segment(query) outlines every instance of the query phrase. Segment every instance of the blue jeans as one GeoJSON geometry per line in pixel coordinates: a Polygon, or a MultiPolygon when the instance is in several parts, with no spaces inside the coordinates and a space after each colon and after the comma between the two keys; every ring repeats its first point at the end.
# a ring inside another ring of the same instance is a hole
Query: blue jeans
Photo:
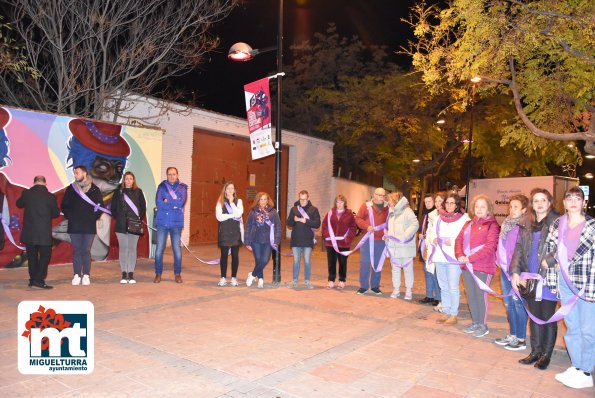
{"type": "Polygon", "coordinates": [[[182,265],[181,264],[182,256],[180,244],[182,228],[170,228],[161,226],[157,226],[157,239],[155,257],[155,272],[157,275],[161,275],[163,271],[163,258],[168,232],[171,240],[171,245],[174,257],[174,274],[177,275],[181,274],[182,265]]]}
{"type": "Polygon", "coordinates": [[[82,274],[90,275],[91,261],[91,247],[96,234],[76,234],[69,234],[73,251],[73,270],[75,275],[84,275],[82,274]]]}
{"type": "Polygon", "coordinates": [[[426,297],[433,298],[438,301],[442,300],[441,299],[441,293],[440,288],[437,277],[435,272],[429,272],[426,268],[427,263],[423,260],[423,265],[425,273],[426,289],[426,297]]]}
{"type": "Polygon", "coordinates": [[[458,315],[459,304],[460,300],[460,283],[461,269],[459,264],[443,263],[435,263],[438,282],[441,290],[441,300],[444,313],[454,316],[458,315]]]}
{"type": "MultiPolygon", "coordinates": [[[[564,321],[567,327],[567,331],[564,337],[568,353],[570,357],[572,366],[577,368],[584,372],[593,372],[595,363],[595,302],[588,302],[580,298],[572,310],[564,319],[564,321]]],[[[573,294],[567,285],[563,276],[559,273],[559,283],[562,305],[569,301],[573,294]]]]}
{"type": "MultiPolygon", "coordinates": [[[[507,296],[503,297],[504,302],[507,310],[507,315],[510,327],[510,335],[516,336],[519,339],[524,340],[526,337],[528,315],[524,306],[524,300],[522,301],[514,294],[511,296],[507,296]]],[[[501,273],[501,279],[502,293],[507,294],[511,292],[511,284],[506,275],[501,273]]]]}
{"type": "Polygon", "coordinates": [[[251,245],[255,261],[255,265],[253,270],[252,275],[261,279],[263,278],[263,271],[269,261],[271,257],[271,248],[270,243],[259,243],[253,242],[251,245]]]}
{"type": "Polygon", "coordinates": [[[311,257],[312,247],[292,247],[293,257],[293,280],[299,280],[300,262],[302,252],[304,256],[304,280],[309,281],[311,278],[311,257]]]}
{"type": "MultiPolygon", "coordinates": [[[[374,288],[380,288],[381,272],[370,271],[372,264],[370,264],[370,239],[360,247],[360,288],[367,290],[371,287],[374,288]]],[[[373,240],[374,248],[374,267],[378,264],[382,253],[385,248],[385,242],[382,240],[373,240]]]]}

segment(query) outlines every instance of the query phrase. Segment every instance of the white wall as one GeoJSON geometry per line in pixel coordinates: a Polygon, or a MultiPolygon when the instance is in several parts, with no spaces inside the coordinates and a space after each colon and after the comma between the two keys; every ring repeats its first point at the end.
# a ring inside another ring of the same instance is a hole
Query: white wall
{"type": "Polygon", "coordinates": [[[376,187],[345,179],[335,177],[336,193],[344,195],[346,197],[348,206],[351,210],[357,212],[361,206],[366,201],[371,199],[376,187]]]}
{"type": "MultiPolygon", "coordinates": [[[[119,123],[136,125],[157,126],[164,130],[162,158],[162,175],[165,180],[167,166],[174,166],[178,168],[181,182],[191,182],[192,162],[193,134],[195,128],[240,136],[249,137],[246,119],[221,114],[196,108],[189,108],[182,105],[131,95],[129,101],[123,103],[123,112],[115,121],[119,123]]],[[[289,146],[288,173],[288,203],[282,206],[291,207],[297,198],[297,193],[304,189],[309,191],[312,203],[320,209],[321,214],[330,208],[335,194],[332,172],[333,168],[333,142],[306,136],[283,129],[282,144],[289,146]]],[[[185,225],[189,225],[191,208],[189,199],[185,214],[185,225]]],[[[187,242],[189,237],[188,228],[184,228],[182,238],[187,242]]],[[[193,195],[190,187],[189,195],[193,195]]],[[[275,134],[273,125],[273,140],[275,134]]]]}

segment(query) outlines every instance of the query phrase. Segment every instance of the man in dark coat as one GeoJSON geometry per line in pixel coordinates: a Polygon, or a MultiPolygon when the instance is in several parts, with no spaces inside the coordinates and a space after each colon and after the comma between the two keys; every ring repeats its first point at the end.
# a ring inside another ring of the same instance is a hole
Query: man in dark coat
{"type": "Polygon", "coordinates": [[[299,199],[290,210],[286,223],[288,227],[292,229],[291,238],[291,244],[293,255],[293,281],[286,286],[290,288],[297,288],[300,266],[301,256],[303,253],[304,261],[304,281],[306,288],[313,289],[314,287],[311,282],[311,253],[315,243],[315,229],[320,228],[321,220],[318,209],[312,205],[309,199],[309,193],[303,189],[298,195],[299,199]]]}
{"type": "Polygon", "coordinates": [[[29,286],[46,289],[50,289],[53,287],[46,284],[45,280],[47,276],[48,266],[51,256],[52,232],[52,218],[58,217],[60,213],[55,196],[49,192],[46,186],[46,180],[44,176],[36,176],[34,179],[34,186],[27,190],[23,191],[16,203],[18,208],[24,208],[23,227],[20,239],[26,246],[30,279],[29,280],[29,286]]]}

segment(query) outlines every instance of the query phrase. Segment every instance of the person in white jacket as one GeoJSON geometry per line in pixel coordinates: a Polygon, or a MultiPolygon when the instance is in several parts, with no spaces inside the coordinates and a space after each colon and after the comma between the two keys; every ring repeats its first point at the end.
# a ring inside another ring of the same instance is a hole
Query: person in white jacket
{"type": "Polygon", "coordinates": [[[461,213],[461,200],[457,193],[449,193],[446,198],[445,203],[445,210],[440,210],[440,216],[432,226],[432,233],[427,243],[432,246],[430,259],[428,261],[435,264],[438,280],[441,290],[443,314],[436,322],[448,325],[453,325],[457,323],[460,295],[459,283],[460,285],[461,268],[455,256],[454,250],[456,238],[466,222],[470,220],[467,214],[461,213]]]}
{"type": "Polygon", "coordinates": [[[233,182],[228,181],[223,187],[215,207],[218,224],[218,245],[221,251],[220,262],[221,277],[217,285],[222,287],[227,285],[226,275],[227,273],[227,262],[229,253],[231,253],[232,259],[231,286],[238,286],[237,275],[239,264],[239,250],[244,238],[244,231],[242,218],[243,210],[243,204],[242,200],[238,198],[233,182]]]}
{"type": "Polygon", "coordinates": [[[415,236],[419,227],[419,223],[414,213],[410,207],[407,198],[399,191],[388,194],[389,214],[387,222],[388,230],[384,237],[392,268],[392,275],[393,291],[390,298],[400,298],[401,270],[404,272],[406,292],[404,298],[406,300],[412,300],[412,290],[414,281],[413,264],[413,259],[416,255],[416,245],[415,236]]]}
{"type": "MultiPolygon", "coordinates": [[[[440,287],[437,280],[437,275],[434,262],[430,262],[433,245],[430,243],[435,240],[436,236],[435,227],[436,223],[439,218],[441,209],[444,209],[444,202],[446,198],[446,192],[441,191],[436,193],[434,196],[434,203],[435,209],[428,214],[428,224],[426,228],[425,245],[425,253],[422,254],[424,257],[426,263],[425,268],[427,272],[431,272],[435,276],[436,280],[437,290],[440,291],[440,287]]],[[[443,312],[441,297],[432,303],[436,312],[443,312]]]]}

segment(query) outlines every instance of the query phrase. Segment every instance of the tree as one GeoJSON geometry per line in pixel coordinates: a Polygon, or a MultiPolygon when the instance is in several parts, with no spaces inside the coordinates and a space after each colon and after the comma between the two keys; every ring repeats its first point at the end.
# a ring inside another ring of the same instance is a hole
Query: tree
{"type": "Polygon", "coordinates": [[[21,49],[17,44],[16,40],[11,36],[12,28],[10,24],[4,23],[4,19],[0,14],[0,71],[15,71],[19,73],[23,73],[29,75],[34,78],[38,77],[38,71],[28,65],[25,58],[21,53],[21,49]]]}
{"type": "Polygon", "coordinates": [[[10,17],[11,24],[18,41],[23,43],[21,55],[40,74],[33,76],[15,68],[3,69],[0,81],[0,95],[9,105],[36,109],[57,113],[66,113],[99,119],[106,114],[117,116],[121,97],[132,92],[143,95],[165,95],[168,80],[184,73],[201,61],[205,53],[216,47],[218,40],[207,33],[211,25],[226,16],[236,3],[236,0],[121,0],[117,1],[41,0],[5,0],[2,8],[10,17]]]}
{"type": "MultiPolygon", "coordinates": [[[[482,76],[483,82],[478,89],[482,95],[506,92],[511,93],[518,118],[517,122],[507,127],[502,144],[513,142],[521,147],[526,154],[538,154],[551,140],[562,141],[585,140],[585,152],[595,154],[595,125],[590,120],[594,109],[593,96],[595,84],[595,35],[595,4],[590,0],[557,1],[553,0],[451,0],[443,9],[436,5],[428,6],[424,3],[414,6],[409,22],[414,30],[415,39],[405,51],[412,56],[414,68],[423,73],[423,80],[433,94],[450,89],[455,97],[461,98],[465,91],[460,89],[462,83],[475,76],[482,76]],[[526,129],[533,133],[532,138],[526,133],[526,129]]],[[[564,150],[555,161],[560,164],[579,155],[577,151],[564,150]]]]}

